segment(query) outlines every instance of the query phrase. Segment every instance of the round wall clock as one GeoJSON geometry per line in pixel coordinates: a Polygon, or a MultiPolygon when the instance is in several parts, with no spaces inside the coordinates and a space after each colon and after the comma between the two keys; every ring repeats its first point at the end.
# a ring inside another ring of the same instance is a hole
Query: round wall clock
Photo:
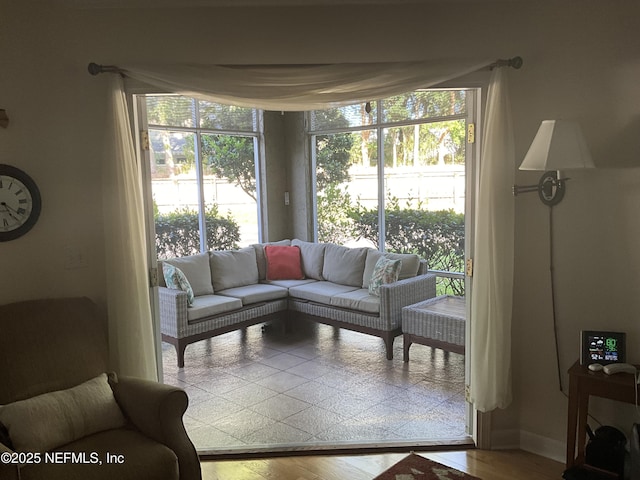
{"type": "Polygon", "coordinates": [[[27,233],[35,224],[40,214],[41,208],[41,198],[39,190],[32,178],[20,169],[6,164],[0,164],[0,241],[7,241],[15,239],[27,233]]]}

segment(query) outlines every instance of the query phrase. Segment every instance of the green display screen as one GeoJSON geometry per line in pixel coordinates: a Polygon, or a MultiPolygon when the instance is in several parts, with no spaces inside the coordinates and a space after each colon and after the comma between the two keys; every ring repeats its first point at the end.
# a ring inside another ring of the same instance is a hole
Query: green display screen
{"type": "Polygon", "coordinates": [[[625,334],[622,332],[612,332],[582,331],[582,358],[583,364],[598,363],[604,364],[625,362],[625,334]]]}

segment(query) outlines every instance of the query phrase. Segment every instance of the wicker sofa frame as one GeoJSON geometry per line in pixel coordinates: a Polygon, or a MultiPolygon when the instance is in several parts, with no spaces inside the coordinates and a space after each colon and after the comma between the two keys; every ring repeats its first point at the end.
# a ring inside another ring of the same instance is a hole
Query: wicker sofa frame
{"type": "Polygon", "coordinates": [[[176,350],[178,367],[183,368],[186,347],[190,344],[254,325],[282,318],[287,311],[287,299],[272,301],[249,305],[235,311],[206,317],[190,324],[187,319],[186,302],[186,293],[164,287],[159,287],[160,317],[162,336],[162,340],[173,345],[176,350]]]}
{"type": "Polygon", "coordinates": [[[176,350],[178,367],[184,367],[185,350],[189,344],[254,325],[278,319],[284,320],[287,330],[292,329],[297,320],[308,320],[379,337],[384,341],[387,360],[393,360],[393,344],[396,337],[402,334],[401,327],[402,307],[435,297],[436,287],[436,274],[428,273],[426,261],[421,261],[417,276],[380,286],[380,314],[375,314],[304,300],[290,296],[277,300],[248,305],[234,311],[211,316],[189,323],[187,317],[187,294],[180,290],[159,287],[160,317],[162,340],[173,345],[176,350]]]}
{"type": "Polygon", "coordinates": [[[421,271],[414,277],[381,286],[380,291],[380,314],[376,315],[354,310],[341,308],[302,300],[291,297],[289,299],[289,310],[294,318],[313,321],[379,337],[384,341],[387,360],[393,360],[393,344],[396,337],[402,334],[401,325],[401,315],[403,307],[435,296],[436,290],[436,274],[426,272],[426,262],[421,262],[421,271]]]}

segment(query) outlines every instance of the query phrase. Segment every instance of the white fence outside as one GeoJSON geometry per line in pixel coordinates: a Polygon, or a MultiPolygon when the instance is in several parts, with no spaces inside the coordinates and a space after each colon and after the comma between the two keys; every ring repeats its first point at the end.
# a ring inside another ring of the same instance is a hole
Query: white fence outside
{"type": "MultiPolygon", "coordinates": [[[[389,169],[385,175],[385,189],[388,195],[399,198],[401,208],[410,200],[422,202],[424,208],[431,210],[452,209],[459,213],[463,213],[465,204],[465,165],[437,165],[439,166],[412,167],[389,169]]],[[[228,211],[240,226],[241,234],[241,245],[248,245],[258,241],[257,215],[256,202],[239,187],[224,179],[208,176],[203,179],[205,204],[217,203],[220,214],[226,215],[228,211]]],[[[196,176],[187,174],[169,178],[152,180],[153,197],[159,212],[166,213],[186,207],[197,211],[198,199],[196,176]]],[[[350,171],[351,179],[348,185],[348,191],[354,203],[359,198],[361,203],[369,208],[377,205],[377,172],[375,167],[353,167],[350,171]]]]}

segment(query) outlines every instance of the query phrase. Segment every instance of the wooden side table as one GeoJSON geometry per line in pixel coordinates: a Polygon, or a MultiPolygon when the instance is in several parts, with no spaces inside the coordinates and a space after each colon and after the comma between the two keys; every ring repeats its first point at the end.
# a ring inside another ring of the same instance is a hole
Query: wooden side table
{"type": "Polygon", "coordinates": [[[620,373],[609,375],[602,372],[591,372],[586,365],[580,365],[579,360],[568,370],[569,376],[569,394],[567,440],[566,464],[567,468],[585,463],[585,448],[587,432],[587,423],[589,400],[591,395],[629,403],[635,404],[637,392],[640,392],[640,386],[636,384],[635,375],[627,373],[620,373]]]}

